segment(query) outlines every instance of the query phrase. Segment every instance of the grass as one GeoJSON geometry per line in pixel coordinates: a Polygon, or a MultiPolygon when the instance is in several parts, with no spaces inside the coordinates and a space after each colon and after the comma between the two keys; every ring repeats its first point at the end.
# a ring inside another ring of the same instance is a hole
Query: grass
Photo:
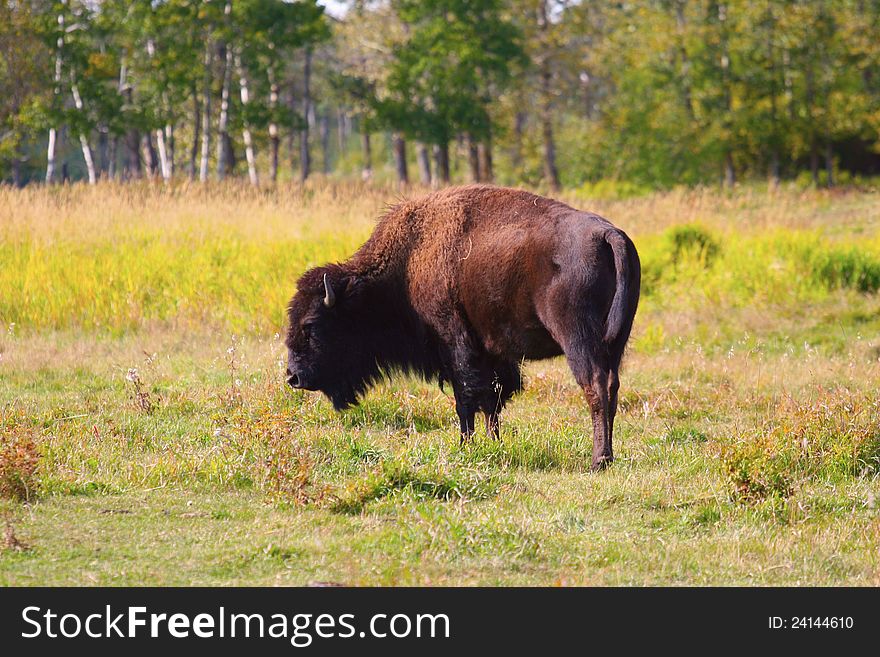
{"type": "Polygon", "coordinates": [[[880,431],[876,384],[880,379],[880,197],[871,191],[685,190],[622,200],[565,198],[609,217],[632,235],[644,259],[644,295],[625,368],[615,439],[618,461],[601,475],[588,473],[591,434],[587,406],[562,360],[531,363],[526,368],[527,390],[507,408],[500,443],[483,436],[461,448],[451,398],[432,386],[401,378],[372,391],[359,407],[337,415],[320,396],[287,390],[281,383],[283,310],[298,274],[307,266],[348,255],[369,233],[372,222],[398,193],[388,188],[320,183],[256,192],[245,187],[77,186],[0,192],[0,510],[8,526],[6,546],[0,545],[0,584],[303,584],[318,580],[354,584],[880,584],[880,512],[877,508],[880,431]]]}

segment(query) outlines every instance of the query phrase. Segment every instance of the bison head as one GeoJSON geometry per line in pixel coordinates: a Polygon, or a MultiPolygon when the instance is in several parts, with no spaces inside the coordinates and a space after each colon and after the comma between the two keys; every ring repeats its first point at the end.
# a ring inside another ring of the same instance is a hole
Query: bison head
{"type": "Polygon", "coordinates": [[[334,265],[310,270],[299,280],[297,292],[288,305],[288,330],[285,343],[288,349],[287,382],[292,388],[319,391],[327,395],[337,409],[345,408],[355,403],[365,387],[364,377],[357,375],[359,355],[355,292],[356,284],[350,276],[334,265]]]}

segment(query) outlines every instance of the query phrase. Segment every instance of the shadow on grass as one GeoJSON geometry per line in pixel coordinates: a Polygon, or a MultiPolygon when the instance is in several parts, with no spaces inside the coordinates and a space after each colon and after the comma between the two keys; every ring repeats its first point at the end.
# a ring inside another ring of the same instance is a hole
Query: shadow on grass
{"type": "Polygon", "coordinates": [[[358,481],[351,483],[337,498],[331,506],[332,511],[347,514],[361,513],[369,503],[398,494],[405,494],[417,499],[433,499],[445,501],[457,499],[476,501],[494,497],[500,488],[500,482],[497,476],[469,469],[457,468],[445,469],[435,465],[420,467],[394,460],[383,461],[380,468],[358,481]]]}
{"type": "Polygon", "coordinates": [[[463,461],[482,468],[488,466],[503,469],[521,469],[531,471],[543,471],[584,472],[589,470],[592,456],[592,433],[571,430],[561,433],[538,427],[515,428],[509,424],[503,429],[502,440],[493,440],[481,434],[476,435],[470,443],[464,445],[461,451],[463,461]]]}
{"type": "Polygon", "coordinates": [[[343,425],[348,428],[381,427],[394,430],[400,430],[413,429],[418,432],[427,432],[444,428],[452,422],[453,416],[446,417],[430,410],[402,407],[392,398],[377,398],[364,400],[357,406],[346,411],[341,417],[343,425]]]}

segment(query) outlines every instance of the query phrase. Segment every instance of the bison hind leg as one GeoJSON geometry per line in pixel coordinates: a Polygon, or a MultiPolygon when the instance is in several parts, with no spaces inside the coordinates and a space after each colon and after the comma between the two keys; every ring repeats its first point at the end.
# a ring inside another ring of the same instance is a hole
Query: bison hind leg
{"type": "Polygon", "coordinates": [[[569,364],[577,382],[583,390],[590,407],[593,429],[593,443],[591,471],[603,470],[614,461],[612,441],[613,420],[617,397],[618,380],[616,367],[608,367],[607,358],[592,350],[575,350],[574,353],[567,354],[569,364]]]}

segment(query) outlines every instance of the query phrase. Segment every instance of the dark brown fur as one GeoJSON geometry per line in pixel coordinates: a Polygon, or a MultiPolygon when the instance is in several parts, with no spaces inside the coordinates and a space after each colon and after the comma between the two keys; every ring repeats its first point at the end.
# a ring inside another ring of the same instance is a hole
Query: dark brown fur
{"type": "Polygon", "coordinates": [[[417,200],[399,203],[385,214],[366,243],[347,262],[315,268],[303,274],[288,310],[288,382],[293,386],[325,392],[338,409],[353,404],[377,379],[394,370],[413,372],[427,379],[451,382],[463,439],[472,436],[476,411],[485,414],[489,433],[499,436],[498,414],[510,397],[522,388],[521,361],[564,355],[590,404],[594,432],[592,468],[599,469],[613,460],[612,435],[622,355],[630,333],[639,298],[640,266],[635,247],[626,235],[603,218],[524,191],[490,186],[470,186],[442,190],[417,200]],[[337,300],[330,308],[323,303],[325,273],[337,300]]]}

